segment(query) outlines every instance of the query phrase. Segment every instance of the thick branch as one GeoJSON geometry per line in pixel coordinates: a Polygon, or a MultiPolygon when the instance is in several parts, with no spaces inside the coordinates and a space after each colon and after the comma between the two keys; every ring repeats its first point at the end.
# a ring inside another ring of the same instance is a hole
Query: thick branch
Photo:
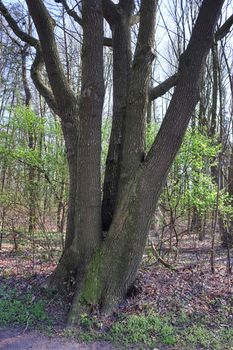
{"type": "Polygon", "coordinates": [[[103,0],[102,4],[103,6],[103,11],[104,17],[109,24],[110,26],[116,22],[119,19],[120,15],[118,12],[117,7],[111,0],[103,0]]]}
{"type": "Polygon", "coordinates": [[[204,0],[202,5],[186,51],[182,55],[179,64],[179,78],[174,93],[158,134],[149,152],[144,164],[148,171],[147,179],[151,186],[154,186],[151,174],[153,173],[155,182],[161,184],[161,188],[171,164],[181,144],[192,113],[198,100],[200,85],[200,78],[202,67],[212,44],[212,40],[216,24],[219,17],[224,0],[216,0],[213,5],[212,0],[204,0]],[[159,161],[160,167],[157,166],[159,161]],[[208,16],[208,22],[206,19],[208,16]]]}
{"type": "MultiPolygon", "coordinates": [[[[77,12],[71,9],[70,8],[68,5],[66,0],[61,0],[58,2],[62,3],[68,15],[71,16],[74,20],[76,22],[81,26],[83,25],[82,20],[82,19],[77,13],[77,12]]],[[[112,39],[110,38],[104,37],[103,40],[103,45],[108,47],[112,47],[112,39]]],[[[57,2],[59,1],[54,0],[57,2]]]]}
{"type": "Polygon", "coordinates": [[[124,12],[130,15],[133,11],[135,7],[134,0],[121,0],[119,1],[119,5],[124,11],[124,12]]]}
{"type": "Polygon", "coordinates": [[[51,90],[48,86],[46,86],[43,80],[41,75],[41,71],[44,67],[44,63],[42,53],[40,48],[37,48],[36,55],[33,63],[31,67],[31,77],[37,90],[43,97],[50,108],[57,114],[59,114],[58,107],[53,94],[51,90]]]}
{"type": "Polygon", "coordinates": [[[66,0],[60,0],[60,1],[63,5],[66,11],[74,20],[76,22],[80,25],[82,26],[82,19],[77,13],[77,12],[71,9],[70,8],[68,5],[66,0]]]}
{"type": "Polygon", "coordinates": [[[178,75],[176,74],[174,74],[174,75],[170,77],[161,83],[157,86],[151,89],[149,95],[149,100],[152,101],[157,98],[162,96],[167,92],[173,87],[176,85],[178,79],[178,75]]]}
{"type": "Polygon", "coordinates": [[[108,47],[112,47],[113,46],[112,39],[113,38],[104,37],[103,40],[103,45],[108,47]]]}
{"type": "Polygon", "coordinates": [[[25,95],[25,105],[28,106],[30,105],[30,102],[32,97],[28,81],[27,77],[26,64],[26,58],[27,54],[28,44],[24,44],[24,46],[25,47],[21,48],[22,68],[22,79],[25,95]]]}
{"type": "Polygon", "coordinates": [[[132,26],[139,23],[140,21],[140,14],[137,14],[133,16],[130,18],[130,25],[132,26]]]}
{"type": "MultiPolygon", "coordinates": [[[[52,92],[44,83],[40,73],[43,67],[44,63],[40,46],[40,42],[36,39],[30,35],[22,31],[19,27],[16,21],[10,14],[7,9],[0,0],[0,11],[13,31],[15,35],[23,41],[27,43],[27,44],[36,48],[36,55],[33,63],[31,69],[31,76],[34,83],[38,91],[45,99],[50,108],[52,108],[55,113],[59,112],[58,111],[57,105],[54,97],[52,92]]],[[[17,41],[13,37],[12,40],[17,41]]],[[[19,46],[18,42],[17,43],[19,46]]]]}
{"type": "Polygon", "coordinates": [[[154,56],[153,51],[154,41],[155,21],[157,4],[157,0],[142,0],[140,9],[141,15],[140,25],[135,53],[131,71],[130,74],[130,81],[128,95],[123,142],[120,180],[119,185],[119,196],[124,190],[125,185],[128,183],[129,179],[138,167],[143,158],[145,142],[145,115],[148,97],[148,89],[151,66],[154,56]]]}
{"type": "Polygon", "coordinates": [[[231,15],[223,25],[219,28],[215,34],[215,40],[217,41],[223,39],[229,32],[233,24],[233,15],[231,15]]]}
{"type": "Polygon", "coordinates": [[[66,78],[64,72],[59,56],[54,34],[54,21],[51,17],[44,4],[42,0],[25,0],[28,6],[29,12],[33,20],[37,30],[38,35],[40,40],[42,52],[50,84],[58,106],[61,111],[65,111],[68,108],[75,103],[76,99],[73,92],[70,88],[66,78]]]}
{"type": "Polygon", "coordinates": [[[26,33],[20,29],[17,23],[14,19],[10,14],[6,7],[4,5],[2,1],[0,0],[0,11],[6,20],[10,27],[18,38],[19,38],[26,43],[28,43],[30,46],[37,47],[39,43],[39,41],[30,35],[26,33]]]}
{"type": "MultiPolygon", "coordinates": [[[[106,19],[110,26],[111,26],[118,21],[121,17],[121,13],[119,9],[119,7],[123,10],[126,15],[130,16],[133,11],[134,7],[134,1],[132,0],[122,0],[120,1],[118,6],[114,4],[111,0],[103,0],[103,10],[104,18],[106,19]]],[[[136,13],[136,15],[130,17],[130,25],[133,25],[139,23],[140,19],[140,15],[136,13]]]]}

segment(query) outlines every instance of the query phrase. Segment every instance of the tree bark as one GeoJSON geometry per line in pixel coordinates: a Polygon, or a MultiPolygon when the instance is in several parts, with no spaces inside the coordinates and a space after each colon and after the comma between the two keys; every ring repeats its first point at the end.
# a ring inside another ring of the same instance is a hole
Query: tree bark
{"type": "Polygon", "coordinates": [[[146,114],[149,96],[149,86],[151,67],[154,56],[153,52],[155,27],[155,20],[157,1],[153,0],[148,2],[142,1],[140,11],[140,23],[137,43],[130,76],[129,88],[127,102],[125,127],[123,133],[123,141],[121,167],[120,181],[119,185],[118,198],[120,198],[125,186],[138,167],[140,163],[144,161],[145,155],[145,143],[146,121],[146,114]]]}
{"type": "Polygon", "coordinates": [[[130,21],[133,9],[133,0],[127,0],[124,4],[128,3],[128,6],[124,7],[120,11],[115,7],[114,9],[117,14],[114,19],[110,19],[107,17],[110,23],[112,34],[113,62],[113,107],[112,126],[108,153],[107,156],[104,182],[103,189],[102,216],[102,225],[103,231],[108,231],[111,224],[116,204],[116,199],[118,191],[118,187],[120,172],[120,167],[122,148],[122,137],[126,111],[131,60],[131,36],[130,21]]]}
{"type": "MultiPolygon", "coordinates": [[[[213,32],[223,4],[222,0],[216,1],[214,7],[212,1],[204,0],[187,49],[181,58],[179,66],[179,77],[175,91],[157,137],[145,161],[140,164],[124,185],[124,190],[119,198],[115,214],[107,238],[93,256],[82,288],[75,296],[69,319],[72,324],[77,320],[77,314],[80,308],[80,304],[99,305],[102,310],[106,311],[125,297],[128,288],[134,281],[142,256],[150,224],[158,199],[171,164],[180,147],[185,132],[199,96],[199,84],[202,65],[211,47],[213,32]]],[[[139,111],[135,111],[135,115],[140,115],[139,111]]],[[[156,5],[152,0],[149,4],[156,5]]],[[[138,150],[136,145],[136,154],[138,150]]]]}
{"type": "MultiPolygon", "coordinates": [[[[118,16],[117,8],[111,0],[82,0],[83,49],[82,54],[82,81],[81,98],[79,104],[65,77],[59,57],[54,36],[54,22],[50,16],[42,0],[26,0],[39,36],[40,43],[16,30],[23,39],[31,42],[37,50],[37,56],[34,65],[34,78],[38,88],[51,106],[60,115],[67,150],[70,178],[70,191],[66,245],[63,255],[51,280],[52,285],[62,286],[70,276],[74,276],[76,283],[76,290],[69,318],[71,324],[76,322],[81,305],[93,306],[98,305],[100,309],[106,311],[110,309],[123,298],[134,281],[143,254],[151,219],[168,172],[181,144],[199,95],[199,83],[202,65],[210,49],[216,23],[221,11],[224,0],[204,0],[188,46],[180,60],[178,76],[175,80],[176,87],[171,101],[158,134],[147,156],[144,155],[146,112],[149,95],[148,86],[150,69],[153,58],[154,23],[157,0],[141,0],[139,33],[128,87],[123,91],[127,91],[126,112],[121,114],[125,117],[120,159],[120,177],[114,214],[106,239],[101,238],[101,198],[100,175],[101,131],[101,120],[104,90],[103,77],[103,22],[102,3],[105,16],[112,24],[118,16]],[[37,73],[42,64],[41,57],[43,57],[51,88],[46,88],[37,73]]],[[[131,1],[119,1],[120,8],[126,9],[131,1]]]]}
{"type": "MultiPolygon", "coordinates": [[[[42,53],[56,105],[56,111],[60,116],[66,146],[70,179],[66,242],[64,251],[57,268],[48,282],[51,287],[63,287],[70,275],[83,276],[85,268],[93,252],[99,244],[101,239],[101,186],[100,182],[101,126],[102,110],[104,94],[103,67],[103,22],[102,5],[100,0],[82,0],[82,9],[83,40],[82,53],[82,87],[79,102],[70,88],[63,71],[58,53],[54,35],[54,22],[42,1],[27,0],[29,10],[37,30],[40,41],[42,53]]],[[[37,61],[34,67],[34,76],[40,63],[40,50],[37,54],[37,61]]]]}
{"type": "MultiPolygon", "coordinates": [[[[229,249],[233,247],[233,222],[232,217],[229,221],[228,225],[224,224],[223,220],[221,220],[222,230],[221,229],[222,237],[222,244],[225,248],[229,249]]],[[[228,192],[231,197],[231,204],[233,207],[233,146],[232,148],[230,162],[228,172],[228,192]]]]}

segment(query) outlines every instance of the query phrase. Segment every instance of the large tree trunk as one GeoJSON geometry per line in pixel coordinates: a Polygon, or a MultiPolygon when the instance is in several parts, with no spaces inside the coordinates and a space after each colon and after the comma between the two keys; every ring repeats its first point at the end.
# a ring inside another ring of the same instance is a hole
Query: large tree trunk
{"type": "Polygon", "coordinates": [[[100,171],[101,149],[101,134],[102,112],[104,93],[103,68],[103,25],[102,2],[98,0],[82,0],[82,7],[83,44],[82,49],[82,80],[81,95],[79,100],[75,98],[64,76],[59,57],[53,33],[54,27],[53,21],[50,16],[42,1],[35,2],[28,0],[28,7],[37,29],[41,43],[41,47],[50,82],[56,102],[58,113],[61,118],[62,128],[66,146],[69,170],[70,185],[69,192],[69,202],[67,224],[67,232],[64,252],[56,269],[47,282],[50,287],[64,288],[71,277],[75,278],[77,282],[82,280],[87,265],[93,253],[100,243],[102,237],[101,220],[101,182],[100,171]],[[43,13],[43,26],[39,19],[43,13]]]}
{"type": "MultiPolygon", "coordinates": [[[[66,229],[65,249],[64,250],[61,258],[57,267],[53,273],[46,282],[44,286],[56,289],[62,290],[66,290],[71,278],[73,278],[73,266],[77,266],[76,256],[75,251],[73,254],[72,245],[75,239],[76,231],[76,222],[78,214],[77,197],[77,184],[78,162],[78,154],[77,150],[78,136],[78,129],[76,123],[64,122],[67,118],[63,115],[62,122],[62,128],[65,141],[66,150],[67,154],[69,177],[69,190],[68,207],[66,229]]],[[[74,108],[70,108],[69,115],[75,116],[77,119],[78,111],[76,106],[72,107],[74,108]]]]}
{"type": "Polygon", "coordinates": [[[60,114],[67,151],[70,175],[70,191],[66,246],[63,255],[51,280],[53,285],[62,285],[70,276],[74,276],[76,283],[75,295],[70,314],[70,323],[76,322],[80,305],[98,305],[103,310],[108,310],[125,296],[128,288],[134,281],[142,256],[152,216],[169,169],[178,151],[199,95],[199,82],[203,61],[206,57],[212,43],[213,33],[224,0],[204,0],[188,46],[180,61],[176,88],[159,132],[146,158],[143,153],[144,147],[149,75],[153,56],[153,40],[156,0],[142,0],[141,4],[139,33],[129,82],[124,126],[121,131],[123,138],[121,154],[120,177],[117,193],[117,199],[112,222],[106,240],[101,237],[101,202],[100,179],[101,132],[101,119],[103,99],[103,22],[102,6],[112,20],[116,17],[119,6],[124,10],[131,4],[131,0],[120,0],[117,6],[110,0],[82,0],[83,49],[82,54],[82,89],[80,103],[77,107],[77,101],[67,82],[60,62],[53,31],[54,24],[42,0],[26,0],[40,39],[40,43],[16,30],[23,40],[27,40],[37,49],[37,56],[33,67],[35,73],[41,65],[41,55],[43,56],[52,91],[44,87],[37,74],[33,75],[37,87],[41,92],[50,106],[60,114]]]}
{"type": "MultiPolygon", "coordinates": [[[[186,51],[182,56],[179,67],[179,79],[172,99],[157,137],[145,161],[128,177],[128,181],[124,185],[124,190],[119,197],[115,214],[107,238],[96,252],[93,257],[81,289],[76,292],[69,318],[70,323],[74,323],[77,319],[80,305],[99,305],[103,311],[108,311],[125,296],[128,288],[133,282],[136,276],[137,270],[141,261],[151,219],[157,204],[158,199],[171,164],[180,147],[193,110],[198,100],[199,92],[199,83],[203,61],[206,57],[211,45],[213,31],[223,3],[222,0],[216,1],[214,10],[211,1],[205,0],[203,4],[189,44],[186,51]]],[[[140,115],[140,110],[135,109],[135,115],[140,115]]],[[[136,148],[136,162],[138,148],[136,148]]],[[[151,5],[154,1],[149,1],[151,5]]]]}

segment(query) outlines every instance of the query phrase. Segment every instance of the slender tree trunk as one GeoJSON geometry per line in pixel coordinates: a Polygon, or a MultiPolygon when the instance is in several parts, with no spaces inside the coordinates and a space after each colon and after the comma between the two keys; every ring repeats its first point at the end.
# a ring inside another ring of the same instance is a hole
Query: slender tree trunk
{"type": "MultiPolygon", "coordinates": [[[[35,168],[33,166],[29,165],[28,175],[29,197],[29,219],[28,232],[32,234],[35,230],[36,222],[36,200],[35,185],[36,187],[35,180],[36,176],[35,172],[35,168]]],[[[25,95],[25,106],[30,108],[31,96],[32,98],[31,93],[28,81],[26,69],[28,50],[28,45],[26,45],[21,49],[22,67],[22,79],[25,95]]],[[[30,129],[28,133],[28,146],[30,150],[34,150],[35,144],[33,130],[30,129]]]]}
{"type": "MultiPolygon", "coordinates": [[[[230,218],[228,225],[228,227],[225,227],[224,222],[221,222],[222,226],[223,224],[222,231],[222,243],[223,247],[229,248],[228,249],[233,247],[233,220],[231,219],[230,218]]],[[[231,197],[231,202],[233,207],[233,147],[232,149],[230,161],[228,172],[228,192],[231,197]]]]}

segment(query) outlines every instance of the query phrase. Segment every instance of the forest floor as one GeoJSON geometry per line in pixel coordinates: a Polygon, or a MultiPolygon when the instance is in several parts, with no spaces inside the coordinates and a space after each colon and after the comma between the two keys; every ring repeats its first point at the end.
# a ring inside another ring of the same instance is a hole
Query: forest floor
{"type": "Polygon", "coordinates": [[[153,254],[153,250],[148,250],[138,276],[136,287],[131,296],[123,303],[108,317],[101,317],[95,312],[91,315],[81,314],[79,327],[71,329],[65,328],[66,315],[72,298],[72,293],[65,297],[41,290],[40,285],[56,266],[56,259],[49,258],[39,249],[32,254],[31,250],[19,245],[18,251],[12,250],[13,245],[5,241],[0,252],[0,349],[81,349],[122,349],[199,350],[203,349],[212,350],[233,350],[233,274],[229,272],[229,263],[233,264],[233,260],[219,244],[215,245],[214,266],[214,274],[211,270],[210,263],[210,241],[190,243],[190,239],[184,240],[179,250],[179,258],[176,263],[172,263],[172,255],[169,261],[175,269],[168,269],[158,263],[153,254]]]}
{"type": "Polygon", "coordinates": [[[94,342],[86,344],[82,343],[79,343],[75,340],[70,340],[63,337],[49,337],[45,335],[35,331],[29,331],[24,333],[19,329],[8,329],[0,329],[0,349],[3,350],[54,350],[112,350],[116,349],[114,346],[106,342],[94,342]]]}

